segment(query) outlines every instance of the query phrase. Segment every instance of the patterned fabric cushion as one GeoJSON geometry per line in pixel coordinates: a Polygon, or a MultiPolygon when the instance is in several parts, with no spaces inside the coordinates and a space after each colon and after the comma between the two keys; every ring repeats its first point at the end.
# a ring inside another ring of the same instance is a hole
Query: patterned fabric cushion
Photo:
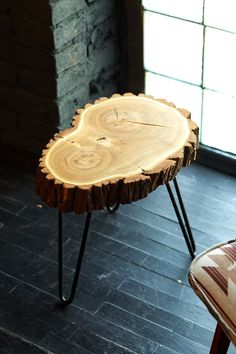
{"type": "Polygon", "coordinates": [[[205,304],[211,313],[222,326],[230,339],[236,346],[236,240],[232,240],[215,246],[209,249],[195,258],[191,265],[189,275],[189,281],[195,292],[205,304]]]}

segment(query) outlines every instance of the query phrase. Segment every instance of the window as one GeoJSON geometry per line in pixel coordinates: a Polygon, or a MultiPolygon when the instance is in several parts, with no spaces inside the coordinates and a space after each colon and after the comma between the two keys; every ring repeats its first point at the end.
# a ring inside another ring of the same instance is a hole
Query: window
{"type": "Polygon", "coordinates": [[[189,109],[192,113],[192,118],[200,125],[200,140],[202,144],[231,153],[236,155],[236,22],[235,18],[236,8],[236,0],[143,0],[143,5],[145,9],[144,20],[144,60],[146,93],[173,101],[177,106],[189,109]]]}

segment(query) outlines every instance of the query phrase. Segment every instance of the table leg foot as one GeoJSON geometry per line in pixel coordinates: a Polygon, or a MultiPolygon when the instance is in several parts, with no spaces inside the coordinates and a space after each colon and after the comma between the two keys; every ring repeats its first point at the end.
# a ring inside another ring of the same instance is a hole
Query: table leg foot
{"type": "Polygon", "coordinates": [[[118,210],[120,203],[116,202],[118,203],[113,204],[115,205],[110,206],[106,206],[106,210],[107,209],[109,213],[113,213],[117,210],[118,210]]]}
{"type": "Polygon", "coordinates": [[[79,278],[82,261],[86,244],[91,218],[92,213],[87,213],[87,217],[85,223],[81,244],[78,256],[77,264],[76,266],[73,280],[70,294],[67,299],[64,297],[63,292],[63,227],[62,214],[60,211],[58,214],[58,263],[59,285],[59,296],[60,300],[63,305],[67,305],[73,302],[79,278]]]}
{"type": "Polygon", "coordinates": [[[196,248],[194,239],[190,225],[185,207],[182,198],[176,177],[173,181],[176,193],[180,208],[180,210],[176,202],[176,199],[168,182],[166,185],[167,189],[173,206],[183,235],[190,254],[192,258],[195,258],[195,254],[196,248]],[[182,215],[181,217],[181,213],[182,211],[182,215]]]}

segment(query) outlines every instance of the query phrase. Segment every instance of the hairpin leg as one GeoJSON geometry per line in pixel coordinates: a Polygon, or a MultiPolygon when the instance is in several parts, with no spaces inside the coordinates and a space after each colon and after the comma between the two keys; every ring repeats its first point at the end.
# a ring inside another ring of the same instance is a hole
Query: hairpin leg
{"type": "Polygon", "coordinates": [[[120,203],[116,202],[118,203],[116,203],[112,206],[108,206],[106,207],[109,213],[113,213],[117,210],[118,210],[120,203]]]}
{"type": "Polygon", "coordinates": [[[170,186],[168,182],[166,185],[167,189],[173,206],[182,231],[182,233],[184,237],[190,254],[193,259],[195,256],[195,252],[196,248],[195,243],[186,211],[184,205],[180,191],[176,178],[173,179],[175,189],[180,207],[180,211],[175,199],[174,195],[170,186]],[[182,215],[182,217],[180,213],[180,212],[181,209],[182,215]]]}
{"type": "Polygon", "coordinates": [[[73,301],[75,294],[77,286],[80,273],[80,270],[87,239],[91,217],[91,213],[87,213],[87,217],[85,223],[81,244],[80,248],[76,267],[72,284],[71,291],[71,292],[68,298],[66,299],[63,294],[63,242],[62,238],[63,234],[63,229],[62,214],[60,211],[58,214],[58,234],[59,238],[58,243],[59,246],[58,251],[58,263],[59,269],[58,267],[59,275],[59,296],[60,300],[63,305],[67,305],[71,303],[73,301]]]}

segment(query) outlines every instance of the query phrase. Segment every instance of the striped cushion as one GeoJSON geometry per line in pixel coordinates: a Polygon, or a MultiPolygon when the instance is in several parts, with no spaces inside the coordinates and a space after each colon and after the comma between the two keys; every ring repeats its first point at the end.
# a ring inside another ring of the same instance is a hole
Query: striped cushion
{"type": "Polygon", "coordinates": [[[212,314],[223,327],[228,336],[236,346],[236,240],[232,240],[215,246],[209,249],[195,258],[191,265],[189,275],[189,281],[195,292],[205,304],[212,314]]]}

